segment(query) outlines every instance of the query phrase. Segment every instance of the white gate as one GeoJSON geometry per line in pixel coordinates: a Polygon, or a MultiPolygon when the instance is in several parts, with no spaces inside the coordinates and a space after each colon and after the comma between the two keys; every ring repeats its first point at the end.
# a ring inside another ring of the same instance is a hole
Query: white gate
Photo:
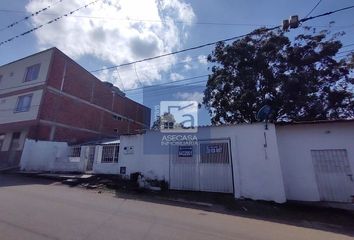
{"type": "Polygon", "coordinates": [[[344,149],[328,149],[326,150],[313,150],[311,151],[316,177],[317,183],[321,200],[324,201],[347,202],[351,202],[351,195],[354,195],[354,185],[353,178],[348,159],[347,155],[347,151],[344,149]]]}
{"type": "Polygon", "coordinates": [[[190,146],[171,146],[170,177],[170,188],[178,190],[186,190],[201,191],[216,192],[233,193],[233,189],[231,159],[229,146],[229,142],[224,140],[225,141],[200,141],[198,145],[190,146]]]}

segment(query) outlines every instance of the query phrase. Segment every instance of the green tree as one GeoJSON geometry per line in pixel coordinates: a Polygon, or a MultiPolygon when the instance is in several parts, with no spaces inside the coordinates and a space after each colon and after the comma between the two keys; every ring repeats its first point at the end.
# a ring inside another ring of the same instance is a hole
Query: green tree
{"type": "Polygon", "coordinates": [[[266,31],[260,28],[252,34],[227,45],[223,41],[217,44],[214,51],[207,58],[213,65],[207,84],[203,101],[212,117],[212,124],[255,122],[257,112],[263,105],[268,104],[272,109],[272,121],[300,121],[334,119],[354,117],[353,106],[353,93],[351,89],[353,82],[352,71],[354,66],[350,62],[349,58],[339,59],[335,57],[342,45],[338,39],[343,33],[332,34],[327,31],[318,32],[314,29],[306,28],[304,33],[297,36],[291,41],[282,31],[266,31]]]}

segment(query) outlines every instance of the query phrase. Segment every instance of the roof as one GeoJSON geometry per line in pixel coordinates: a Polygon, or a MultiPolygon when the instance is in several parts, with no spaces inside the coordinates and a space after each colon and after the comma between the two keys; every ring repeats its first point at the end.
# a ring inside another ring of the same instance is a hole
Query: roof
{"type": "Polygon", "coordinates": [[[278,126],[293,125],[310,124],[316,124],[333,123],[343,123],[354,122],[354,118],[352,119],[338,119],[320,120],[308,121],[290,122],[278,122],[274,124],[278,126]]]}

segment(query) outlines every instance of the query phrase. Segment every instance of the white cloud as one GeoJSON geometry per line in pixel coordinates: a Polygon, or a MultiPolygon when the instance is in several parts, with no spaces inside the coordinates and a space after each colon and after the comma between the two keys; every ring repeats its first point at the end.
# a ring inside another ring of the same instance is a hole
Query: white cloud
{"type": "MultiPolygon", "coordinates": [[[[186,39],[185,34],[195,19],[195,15],[191,5],[186,3],[182,0],[107,0],[98,2],[56,22],[39,29],[35,34],[40,49],[56,46],[71,57],[75,59],[89,55],[104,61],[106,65],[116,65],[144,58],[162,54],[181,48],[186,39]],[[183,24],[174,22],[182,20],[183,24]]],[[[141,83],[146,84],[161,79],[161,74],[168,71],[173,63],[177,62],[176,55],[151,61],[140,63],[135,66],[128,66],[119,69],[119,74],[126,88],[137,86],[141,83]]],[[[61,15],[76,9],[92,1],[90,0],[72,0],[55,5],[44,14],[40,14],[31,20],[31,25],[36,26],[55,18],[52,14],[61,15]]],[[[46,6],[52,0],[30,0],[26,6],[27,12],[33,12],[46,6]]],[[[107,70],[96,75],[116,84],[117,73],[107,70]]]]}
{"type": "Polygon", "coordinates": [[[178,73],[172,73],[170,74],[170,78],[172,81],[176,81],[184,79],[184,76],[178,73]]]}
{"type": "Polygon", "coordinates": [[[197,101],[198,103],[202,103],[204,95],[202,92],[178,92],[174,94],[174,97],[180,100],[191,101],[197,101]]]}
{"type": "Polygon", "coordinates": [[[198,57],[198,61],[201,65],[202,64],[206,65],[207,63],[207,56],[203,55],[199,55],[198,57]]]}

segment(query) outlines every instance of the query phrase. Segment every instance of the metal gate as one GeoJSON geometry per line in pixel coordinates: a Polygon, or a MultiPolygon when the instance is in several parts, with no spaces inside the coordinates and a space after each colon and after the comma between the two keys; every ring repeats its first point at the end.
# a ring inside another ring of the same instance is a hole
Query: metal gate
{"type": "Polygon", "coordinates": [[[233,193],[232,171],[230,151],[229,146],[229,142],[224,140],[225,141],[200,141],[198,145],[188,146],[171,146],[170,173],[170,188],[178,190],[186,190],[201,191],[216,192],[233,193]]]}
{"type": "Polygon", "coordinates": [[[328,149],[326,150],[311,150],[311,153],[315,171],[317,183],[321,200],[324,201],[347,202],[351,202],[351,195],[354,195],[354,182],[347,155],[347,151],[344,149],[328,149]]]}

